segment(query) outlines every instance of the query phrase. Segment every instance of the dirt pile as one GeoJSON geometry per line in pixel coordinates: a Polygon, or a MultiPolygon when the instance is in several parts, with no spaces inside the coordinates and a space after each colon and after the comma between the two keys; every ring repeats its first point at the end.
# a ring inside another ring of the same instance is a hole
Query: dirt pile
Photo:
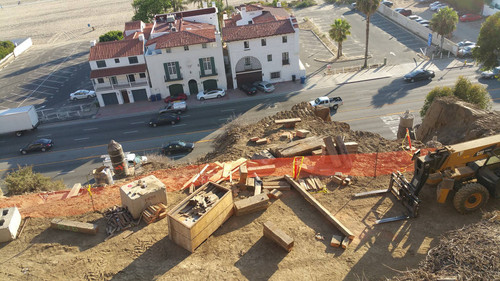
{"type": "MultiPolygon", "coordinates": [[[[303,102],[294,106],[288,111],[282,111],[272,116],[266,117],[254,124],[244,125],[242,121],[237,118],[232,122],[226,125],[222,132],[214,141],[214,151],[206,155],[203,161],[207,162],[235,160],[241,157],[248,157],[267,148],[287,143],[290,140],[280,139],[280,135],[285,132],[300,129],[308,130],[313,136],[344,136],[346,141],[351,141],[359,143],[358,153],[367,153],[397,151],[401,150],[401,141],[397,140],[387,140],[378,134],[362,131],[352,131],[347,123],[340,122],[324,121],[324,116],[318,111],[313,108],[309,103],[303,102]],[[288,129],[274,123],[276,119],[301,118],[301,122],[297,122],[295,129],[288,129]],[[249,140],[253,137],[269,138],[271,142],[265,145],[257,145],[249,140]],[[322,118],[316,115],[321,115],[322,118]]],[[[417,147],[423,146],[419,141],[411,144],[417,147]]]]}
{"type": "Polygon", "coordinates": [[[500,243],[500,210],[485,214],[483,220],[475,224],[469,225],[457,230],[451,231],[445,234],[440,241],[439,245],[429,250],[426,259],[422,261],[419,268],[415,270],[408,271],[401,276],[394,278],[394,280],[402,281],[419,280],[438,280],[443,277],[454,277],[454,280],[500,280],[500,257],[498,250],[500,243]]]}
{"type": "Polygon", "coordinates": [[[431,140],[437,135],[437,141],[445,145],[450,145],[496,134],[500,132],[500,115],[495,111],[488,111],[477,108],[475,105],[462,101],[455,97],[444,97],[435,100],[431,105],[416,133],[416,138],[424,143],[431,140]]]}

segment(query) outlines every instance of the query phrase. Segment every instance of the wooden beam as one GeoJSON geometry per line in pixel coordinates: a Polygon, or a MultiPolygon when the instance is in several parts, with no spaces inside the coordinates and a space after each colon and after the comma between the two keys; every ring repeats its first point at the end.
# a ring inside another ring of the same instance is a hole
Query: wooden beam
{"type": "Polygon", "coordinates": [[[78,195],[81,188],[82,187],[80,183],[76,183],[68,194],[66,198],[70,198],[78,195]]]}
{"type": "Polygon", "coordinates": [[[325,208],[310,194],[301,187],[293,178],[288,175],[285,175],[285,179],[312,205],[331,223],[337,228],[345,235],[351,240],[354,239],[354,234],[348,229],[339,221],[325,208]]]}
{"type": "Polygon", "coordinates": [[[286,186],[271,186],[267,185],[269,186],[264,186],[263,189],[266,190],[274,190],[285,191],[289,191],[291,189],[290,185],[286,186]]]}
{"type": "Polygon", "coordinates": [[[281,230],[273,223],[269,221],[268,221],[263,224],[263,235],[277,244],[284,249],[289,252],[291,251],[294,245],[294,239],[281,230]]]}
{"type": "Polygon", "coordinates": [[[267,195],[265,194],[260,194],[255,196],[254,196],[241,200],[234,202],[234,207],[236,216],[238,216],[250,213],[256,212],[260,210],[265,209],[269,206],[269,199],[267,195]]]}
{"type": "Polygon", "coordinates": [[[204,171],[208,168],[209,164],[206,164],[204,168],[198,173],[195,175],[184,184],[182,188],[183,189],[187,188],[190,184],[195,182],[201,174],[203,174],[204,171]]]}
{"type": "Polygon", "coordinates": [[[336,136],[335,138],[335,142],[337,147],[339,151],[341,156],[340,156],[343,163],[343,164],[349,168],[352,167],[352,163],[350,157],[348,156],[348,152],[343,140],[344,139],[340,136],[336,136]]]}
{"type": "Polygon", "coordinates": [[[54,218],[51,222],[51,228],[53,228],[61,230],[70,231],[89,234],[97,234],[98,230],[98,225],[96,224],[73,221],[64,219],[54,218]]]}
{"type": "Polygon", "coordinates": [[[268,197],[273,199],[279,199],[282,195],[283,193],[280,191],[276,189],[272,189],[274,190],[271,190],[271,192],[267,193],[268,197]]]}
{"type": "Polygon", "coordinates": [[[333,235],[331,240],[330,245],[333,247],[341,247],[342,242],[343,238],[342,236],[337,235],[333,235]]]}

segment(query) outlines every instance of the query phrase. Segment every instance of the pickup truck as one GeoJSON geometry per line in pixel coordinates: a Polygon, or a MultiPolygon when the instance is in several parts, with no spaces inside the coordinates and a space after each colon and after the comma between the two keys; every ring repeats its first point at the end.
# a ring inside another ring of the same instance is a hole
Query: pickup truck
{"type": "Polygon", "coordinates": [[[185,101],[173,101],[175,102],[170,102],[159,110],[159,114],[167,113],[171,113],[173,112],[179,114],[186,111],[187,110],[187,106],[185,101]]]}
{"type": "Polygon", "coordinates": [[[309,102],[313,107],[318,106],[322,106],[329,107],[335,110],[337,110],[339,106],[343,105],[343,102],[341,98],[339,97],[334,97],[330,98],[326,96],[322,96],[324,97],[319,97],[314,100],[309,102]]]}
{"type": "Polygon", "coordinates": [[[500,75],[500,67],[496,67],[489,71],[485,71],[481,73],[481,77],[487,79],[498,78],[500,75]]]}

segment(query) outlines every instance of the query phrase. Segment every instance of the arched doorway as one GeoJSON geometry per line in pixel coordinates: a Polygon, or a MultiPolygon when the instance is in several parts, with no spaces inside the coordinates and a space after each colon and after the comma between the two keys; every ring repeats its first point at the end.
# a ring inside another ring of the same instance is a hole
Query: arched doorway
{"type": "Polygon", "coordinates": [[[203,84],[204,90],[207,91],[217,89],[217,80],[213,79],[210,79],[203,82],[203,84]]]}
{"type": "Polygon", "coordinates": [[[184,92],[182,84],[172,84],[174,85],[170,85],[169,88],[170,96],[176,96],[184,92]]]}
{"type": "Polygon", "coordinates": [[[257,58],[250,56],[239,59],[235,67],[237,88],[241,84],[250,84],[256,81],[262,81],[262,66],[260,62],[257,58]]]}
{"type": "Polygon", "coordinates": [[[199,92],[198,89],[197,83],[196,80],[193,79],[188,82],[189,91],[190,95],[195,95],[199,92]]]}

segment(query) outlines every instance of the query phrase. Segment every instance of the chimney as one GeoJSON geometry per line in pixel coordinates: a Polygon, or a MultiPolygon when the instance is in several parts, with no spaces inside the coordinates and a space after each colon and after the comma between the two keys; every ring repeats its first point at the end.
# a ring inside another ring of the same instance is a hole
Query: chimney
{"type": "Polygon", "coordinates": [[[144,42],[144,34],[139,34],[138,39],[143,42],[144,42]]]}
{"type": "Polygon", "coordinates": [[[276,7],[281,8],[282,7],[281,2],[277,2],[276,5],[276,7]]]}
{"type": "Polygon", "coordinates": [[[202,6],[203,8],[207,8],[207,2],[204,1],[202,6]]]}
{"type": "Polygon", "coordinates": [[[212,3],[212,7],[216,7],[216,4],[213,0],[212,3]]]}
{"type": "Polygon", "coordinates": [[[90,40],[90,47],[94,47],[96,44],[96,40],[92,40],[91,42],[90,40]]]}

